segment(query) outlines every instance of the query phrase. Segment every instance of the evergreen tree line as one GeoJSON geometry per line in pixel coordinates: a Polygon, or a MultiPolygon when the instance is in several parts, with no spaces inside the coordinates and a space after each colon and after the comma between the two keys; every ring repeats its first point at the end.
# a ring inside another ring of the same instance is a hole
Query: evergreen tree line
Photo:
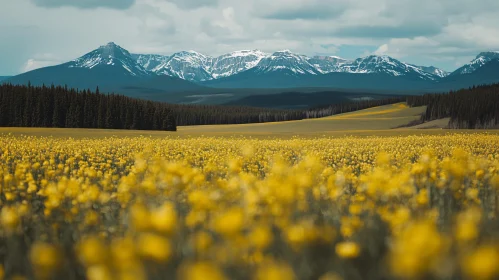
{"type": "Polygon", "coordinates": [[[398,97],[393,97],[395,98],[390,98],[374,100],[366,100],[346,103],[336,104],[326,106],[318,107],[313,108],[304,112],[304,118],[318,118],[330,116],[338,114],[344,113],[366,109],[374,107],[404,102],[406,98],[398,97]]]}
{"type": "Polygon", "coordinates": [[[425,122],[437,119],[446,118],[450,118],[449,124],[449,128],[462,129],[484,129],[499,128],[499,83],[492,85],[475,86],[468,89],[464,89],[443,94],[427,94],[420,96],[411,96],[406,99],[409,106],[427,106],[426,110],[422,115],[421,120],[425,122]]]}
{"type": "Polygon", "coordinates": [[[52,87],[15,86],[7,84],[0,86],[0,126],[33,127],[85,128],[127,129],[148,130],[159,130],[176,131],[176,123],[173,112],[169,107],[157,102],[145,101],[112,94],[108,95],[99,93],[98,88],[95,93],[86,90],[80,91],[63,87],[52,87]]]}
{"type": "Polygon", "coordinates": [[[238,124],[253,123],[274,122],[294,120],[298,120],[303,119],[303,111],[262,108],[241,106],[201,105],[177,104],[169,104],[169,106],[173,111],[178,125],[199,125],[222,124],[238,124]]]}

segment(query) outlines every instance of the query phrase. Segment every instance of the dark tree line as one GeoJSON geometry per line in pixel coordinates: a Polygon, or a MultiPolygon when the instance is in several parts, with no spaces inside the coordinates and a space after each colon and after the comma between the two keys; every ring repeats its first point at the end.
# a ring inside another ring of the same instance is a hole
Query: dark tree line
{"type": "Polygon", "coordinates": [[[175,104],[142,100],[115,94],[101,94],[97,87],[96,91],[71,89],[59,86],[25,86],[4,84],[0,86],[0,126],[9,127],[40,127],[85,128],[129,129],[146,130],[164,130],[175,131],[177,126],[219,124],[235,124],[285,121],[324,117],[403,101],[401,98],[362,101],[318,107],[306,110],[289,110],[234,106],[195,105],[175,104]]]}
{"type": "Polygon", "coordinates": [[[328,106],[318,107],[308,110],[304,112],[304,118],[318,118],[330,116],[338,114],[344,113],[366,109],[374,107],[404,102],[406,98],[398,97],[383,99],[373,100],[366,100],[346,103],[329,105],[328,106]]]}
{"type": "Polygon", "coordinates": [[[52,87],[15,86],[9,84],[0,86],[0,126],[33,127],[87,128],[127,129],[148,130],[161,130],[176,131],[176,122],[172,110],[164,104],[130,98],[124,96],[111,94],[100,94],[97,88],[95,93],[86,90],[80,91],[63,87],[52,87]]]}
{"type": "Polygon", "coordinates": [[[295,120],[303,119],[303,111],[262,108],[239,106],[191,105],[182,104],[168,104],[173,111],[178,125],[198,125],[221,124],[237,124],[254,123],[273,122],[295,120]]]}
{"type": "Polygon", "coordinates": [[[426,111],[422,114],[421,121],[429,121],[444,118],[450,118],[449,127],[459,129],[484,129],[499,128],[499,83],[493,85],[475,86],[471,88],[454,91],[444,94],[427,94],[420,96],[412,96],[407,98],[407,103],[411,106],[427,106],[426,111]]]}

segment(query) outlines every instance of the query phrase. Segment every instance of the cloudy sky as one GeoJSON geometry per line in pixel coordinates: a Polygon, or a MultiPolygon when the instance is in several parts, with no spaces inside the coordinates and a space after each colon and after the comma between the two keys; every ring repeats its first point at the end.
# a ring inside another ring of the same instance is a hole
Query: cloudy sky
{"type": "Polygon", "coordinates": [[[247,49],[259,49],[269,52],[285,49],[308,55],[336,55],[351,59],[371,54],[386,54],[407,62],[422,65],[434,65],[449,71],[469,61],[481,51],[499,50],[499,1],[493,0],[240,0],[0,0],[0,75],[12,75],[45,66],[61,63],[78,57],[112,40],[132,52],[141,53],[169,54],[183,50],[194,50],[213,56],[236,50],[247,49]]]}

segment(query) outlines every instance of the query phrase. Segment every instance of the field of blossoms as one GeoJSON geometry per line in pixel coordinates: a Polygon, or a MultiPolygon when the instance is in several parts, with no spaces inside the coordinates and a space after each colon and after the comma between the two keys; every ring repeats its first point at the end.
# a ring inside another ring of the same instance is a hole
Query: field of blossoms
{"type": "Polygon", "coordinates": [[[435,136],[291,139],[212,138],[208,137],[176,138],[121,137],[98,139],[81,139],[0,135],[0,279],[191,279],[195,280],[242,279],[318,279],[322,280],[365,279],[499,279],[499,135],[478,133],[435,136]]]}

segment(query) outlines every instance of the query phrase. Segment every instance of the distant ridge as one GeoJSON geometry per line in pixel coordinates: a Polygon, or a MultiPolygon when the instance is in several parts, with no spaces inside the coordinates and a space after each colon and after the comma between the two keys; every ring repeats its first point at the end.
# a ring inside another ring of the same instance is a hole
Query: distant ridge
{"type": "MultiPolygon", "coordinates": [[[[78,58],[60,65],[42,68],[9,78],[4,78],[3,82],[18,84],[26,84],[30,82],[35,85],[47,84],[65,85],[82,89],[86,88],[95,89],[98,85],[102,91],[117,92],[136,97],[160,99],[165,99],[167,94],[183,92],[187,99],[189,94],[197,96],[201,93],[215,94],[218,98],[229,97],[234,101],[235,89],[253,90],[252,94],[257,94],[263,89],[316,88],[341,90],[384,91],[421,93],[435,91],[443,91],[499,82],[499,52],[482,52],[471,62],[451,73],[432,66],[416,66],[388,56],[369,55],[365,57],[349,60],[334,56],[320,56],[310,57],[284,50],[269,54],[258,50],[248,50],[236,51],[216,57],[208,56],[192,50],[177,52],[170,56],[150,54],[134,54],[112,42],[100,47],[78,58]]],[[[168,97],[168,100],[181,100],[168,97]]],[[[206,98],[194,100],[208,100],[206,98]]]]}

